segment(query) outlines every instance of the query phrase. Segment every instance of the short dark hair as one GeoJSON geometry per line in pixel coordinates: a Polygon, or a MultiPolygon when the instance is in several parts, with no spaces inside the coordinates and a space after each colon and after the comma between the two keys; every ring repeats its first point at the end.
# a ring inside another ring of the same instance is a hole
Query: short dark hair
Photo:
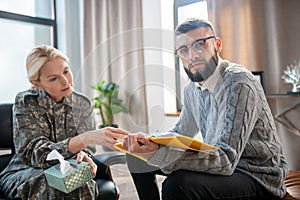
{"type": "Polygon", "coordinates": [[[207,27],[211,29],[214,33],[215,35],[215,31],[213,26],[209,21],[195,18],[189,18],[182,23],[177,26],[175,30],[175,36],[177,36],[181,34],[186,33],[192,30],[194,30],[201,27],[207,27]]]}

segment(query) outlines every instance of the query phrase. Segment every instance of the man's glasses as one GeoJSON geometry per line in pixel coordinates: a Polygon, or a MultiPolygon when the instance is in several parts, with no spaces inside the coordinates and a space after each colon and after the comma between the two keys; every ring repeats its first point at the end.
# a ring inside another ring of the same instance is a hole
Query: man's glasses
{"type": "Polygon", "coordinates": [[[205,49],[206,44],[206,40],[213,38],[216,38],[216,36],[210,36],[210,37],[198,39],[193,42],[189,45],[188,46],[184,45],[175,50],[175,55],[176,55],[182,58],[187,59],[189,55],[189,48],[192,47],[195,52],[200,53],[205,49]]]}

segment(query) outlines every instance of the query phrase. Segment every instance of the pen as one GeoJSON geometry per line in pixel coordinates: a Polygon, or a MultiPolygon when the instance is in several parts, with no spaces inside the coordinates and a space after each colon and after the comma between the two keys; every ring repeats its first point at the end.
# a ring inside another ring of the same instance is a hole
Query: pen
{"type": "Polygon", "coordinates": [[[158,129],[153,132],[148,134],[150,136],[154,137],[159,136],[159,130],[158,129]]]}

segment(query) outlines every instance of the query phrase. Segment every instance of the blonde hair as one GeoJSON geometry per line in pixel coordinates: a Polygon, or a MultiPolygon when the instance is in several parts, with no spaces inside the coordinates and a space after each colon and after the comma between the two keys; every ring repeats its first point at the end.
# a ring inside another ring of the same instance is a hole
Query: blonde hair
{"type": "Polygon", "coordinates": [[[55,58],[61,58],[67,62],[69,61],[69,58],[61,52],[55,48],[50,46],[44,45],[40,46],[38,46],[33,49],[28,55],[26,59],[26,63],[27,75],[29,81],[38,81],[40,77],[40,70],[47,62],[52,60],[55,58]]]}

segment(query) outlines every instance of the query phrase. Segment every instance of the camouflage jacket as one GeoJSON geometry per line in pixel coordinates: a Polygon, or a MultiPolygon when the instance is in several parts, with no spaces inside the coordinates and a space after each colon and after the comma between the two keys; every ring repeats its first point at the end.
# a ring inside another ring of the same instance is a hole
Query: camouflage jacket
{"type": "Polygon", "coordinates": [[[47,185],[43,170],[57,163],[57,161],[46,161],[47,155],[54,149],[61,153],[65,159],[76,156],[68,150],[68,143],[70,138],[87,131],[95,129],[95,124],[93,116],[93,111],[90,100],[81,94],[74,92],[69,96],[64,99],[62,103],[56,103],[46,92],[35,89],[20,92],[16,97],[13,111],[14,135],[14,141],[16,153],[7,167],[0,175],[0,188],[9,198],[34,199],[94,199],[97,194],[97,189],[96,184],[93,180],[88,182],[78,189],[72,192],[67,195],[52,188],[47,185]]]}

